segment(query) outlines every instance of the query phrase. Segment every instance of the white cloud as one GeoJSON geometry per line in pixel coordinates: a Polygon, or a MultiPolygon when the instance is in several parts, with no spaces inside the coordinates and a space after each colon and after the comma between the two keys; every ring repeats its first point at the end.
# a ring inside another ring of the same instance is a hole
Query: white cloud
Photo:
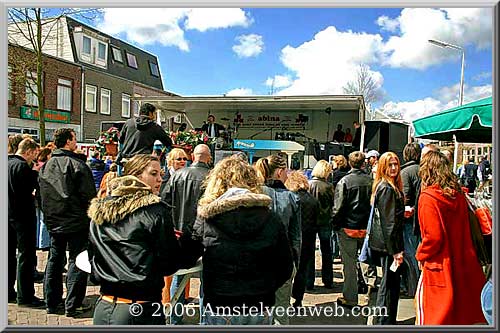
{"type": "MultiPolygon", "coordinates": [[[[458,106],[458,100],[459,84],[451,86],[443,87],[436,92],[434,97],[428,97],[424,99],[415,101],[395,102],[390,102],[386,103],[378,110],[387,114],[401,114],[405,120],[410,121],[430,115],[451,108],[458,106]]],[[[492,92],[492,85],[474,86],[470,86],[464,85],[464,104],[480,99],[491,96],[492,92]]]]}
{"type": "Polygon", "coordinates": [[[274,77],[270,77],[265,81],[265,85],[270,87],[272,86],[275,88],[282,88],[290,86],[292,84],[292,80],[290,76],[288,75],[275,75],[274,77]]]}
{"type": "Polygon", "coordinates": [[[489,79],[491,78],[492,74],[491,72],[481,72],[473,77],[472,80],[477,81],[479,81],[489,79]]]}
{"type": "MultiPolygon", "coordinates": [[[[342,88],[348,82],[354,80],[358,65],[362,63],[367,65],[378,61],[382,47],[382,37],[377,34],[357,33],[350,30],[343,32],[331,26],[316,34],[312,40],[295,47],[288,45],[282,49],[281,60],[284,65],[296,78],[290,86],[277,93],[281,95],[322,94],[342,94],[342,88]]],[[[382,82],[384,77],[379,72],[371,70],[377,81],[382,82]]]]}
{"type": "Polygon", "coordinates": [[[399,21],[396,19],[391,19],[388,17],[384,15],[384,16],[379,17],[376,22],[380,27],[381,25],[382,30],[385,30],[391,32],[395,32],[399,26],[399,21]]]}
{"type": "Polygon", "coordinates": [[[249,88],[237,88],[229,91],[224,95],[229,96],[247,96],[254,95],[253,90],[249,88]]]}
{"type": "Polygon", "coordinates": [[[459,59],[461,53],[457,50],[440,48],[429,43],[428,39],[435,39],[463,47],[472,43],[480,50],[491,46],[492,36],[492,11],[488,8],[463,8],[443,9],[421,8],[407,8],[402,10],[400,16],[394,19],[383,16],[376,21],[383,27],[387,29],[398,26],[400,35],[390,37],[384,47],[385,58],[383,63],[394,67],[405,67],[419,69],[424,69],[432,65],[438,64],[450,59],[459,59]]]}
{"type": "Polygon", "coordinates": [[[262,36],[255,34],[251,34],[247,35],[241,35],[235,38],[239,44],[233,46],[232,48],[235,53],[241,58],[254,57],[260,54],[263,50],[264,44],[262,36]]]}
{"type": "Polygon", "coordinates": [[[251,24],[252,20],[243,10],[236,8],[196,8],[192,9],[178,8],[104,8],[102,20],[98,24],[98,29],[113,35],[123,34],[126,40],[137,44],[144,45],[159,43],[164,46],[174,46],[183,51],[189,51],[189,42],[185,39],[184,29],[195,29],[203,32],[210,29],[228,28],[234,26],[247,26],[251,24]]]}
{"type": "Polygon", "coordinates": [[[237,8],[194,8],[188,12],[185,25],[186,29],[194,29],[203,32],[210,29],[227,28],[237,26],[247,27],[254,21],[251,17],[241,9],[237,8]]]}

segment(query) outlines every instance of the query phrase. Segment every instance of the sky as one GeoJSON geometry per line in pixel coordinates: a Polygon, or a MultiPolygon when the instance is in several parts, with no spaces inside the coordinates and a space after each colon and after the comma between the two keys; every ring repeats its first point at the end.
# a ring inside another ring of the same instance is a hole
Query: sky
{"type": "Polygon", "coordinates": [[[399,114],[408,121],[458,105],[462,51],[434,46],[427,40],[435,39],[462,47],[465,51],[464,88],[464,103],[492,95],[492,10],[488,8],[201,8],[105,8],[91,24],[102,31],[135,45],[158,56],[165,89],[183,96],[198,95],[298,95],[343,94],[343,87],[355,79],[360,65],[367,66],[382,98],[370,107],[391,115],[399,114]]]}

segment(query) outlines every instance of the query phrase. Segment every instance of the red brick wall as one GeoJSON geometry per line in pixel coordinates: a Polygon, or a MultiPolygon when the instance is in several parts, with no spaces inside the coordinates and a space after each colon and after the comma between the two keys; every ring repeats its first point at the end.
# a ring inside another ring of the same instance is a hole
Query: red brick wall
{"type": "MultiPolygon", "coordinates": [[[[81,69],[79,66],[47,56],[43,56],[43,69],[44,77],[43,82],[45,109],[57,110],[57,91],[58,79],[60,78],[72,81],[72,105],[70,113],[70,124],[80,124],[81,114],[81,69]]],[[[20,118],[20,107],[25,105],[26,91],[24,83],[16,79],[12,84],[13,97],[9,103],[8,116],[12,118],[20,118]]],[[[12,65],[12,75],[19,77],[23,74],[15,71],[15,64],[23,59],[29,59],[34,56],[33,52],[13,45],[9,45],[9,65],[12,65]]],[[[29,66],[31,71],[36,72],[36,66],[29,66]]]]}

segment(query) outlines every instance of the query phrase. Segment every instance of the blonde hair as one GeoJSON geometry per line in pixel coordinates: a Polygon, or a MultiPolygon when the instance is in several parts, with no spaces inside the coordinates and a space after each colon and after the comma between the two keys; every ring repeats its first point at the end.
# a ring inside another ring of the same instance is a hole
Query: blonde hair
{"type": "Polygon", "coordinates": [[[29,138],[24,138],[19,144],[17,149],[17,153],[23,154],[31,150],[35,150],[39,148],[39,144],[34,141],[33,139],[29,138]]]}
{"type": "Polygon", "coordinates": [[[265,158],[260,158],[255,164],[255,169],[259,178],[262,184],[268,179],[272,179],[276,170],[281,169],[286,169],[287,165],[285,159],[279,155],[271,155],[265,158]]]}
{"type": "Polygon", "coordinates": [[[218,198],[228,190],[228,189],[237,187],[247,189],[254,193],[261,193],[260,184],[255,169],[245,161],[239,157],[234,155],[225,158],[217,163],[214,168],[210,171],[205,180],[203,186],[205,189],[204,193],[198,204],[199,206],[203,206],[209,204],[218,198]]]}
{"type": "Polygon", "coordinates": [[[306,192],[309,188],[309,185],[307,177],[301,172],[299,171],[294,171],[289,174],[287,179],[284,185],[288,188],[287,189],[293,192],[297,192],[300,190],[306,190],[306,192]]]}
{"type": "Polygon", "coordinates": [[[123,175],[129,175],[137,177],[141,175],[148,165],[153,161],[159,162],[159,159],[157,157],[147,154],[139,154],[134,156],[125,163],[123,175]]]}
{"type": "Polygon", "coordinates": [[[336,164],[337,165],[337,169],[343,169],[348,168],[348,163],[346,158],[342,155],[337,155],[335,156],[334,156],[333,160],[336,164]]]}
{"type": "Polygon", "coordinates": [[[175,159],[179,158],[180,157],[187,157],[185,158],[189,159],[189,157],[183,149],[178,148],[174,148],[168,153],[167,158],[167,166],[170,167],[173,165],[175,159]]]}
{"type": "Polygon", "coordinates": [[[444,154],[435,151],[431,151],[423,156],[420,164],[419,175],[422,181],[422,184],[424,188],[429,186],[436,185],[441,189],[446,196],[450,197],[454,196],[455,191],[462,192],[458,179],[451,169],[451,162],[444,154]]]}
{"type": "Polygon", "coordinates": [[[402,183],[400,162],[398,157],[395,153],[391,152],[387,152],[382,154],[378,161],[377,169],[372,189],[372,195],[371,200],[373,204],[376,193],[376,189],[381,182],[385,180],[395,191],[399,197],[402,196],[403,187],[402,183]],[[398,168],[398,173],[395,179],[389,175],[389,163],[391,158],[395,158],[397,162],[398,168]]]}
{"type": "Polygon", "coordinates": [[[327,179],[330,174],[331,174],[332,170],[332,166],[328,162],[324,160],[319,160],[313,169],[311,173],[311,176],[323,179],[327,179]]]}

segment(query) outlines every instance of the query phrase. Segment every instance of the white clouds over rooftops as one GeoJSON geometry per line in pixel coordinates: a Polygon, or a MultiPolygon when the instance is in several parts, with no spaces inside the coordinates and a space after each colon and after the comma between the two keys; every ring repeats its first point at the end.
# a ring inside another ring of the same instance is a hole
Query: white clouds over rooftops
{"type": "Polygon", "coordinates": [[[255,34],[251,34],[247,35],[241,35],[235,38],[239,44],[233,46],[232,48],[235,53],[241,58],[254,57],[260,54],[263,50],[264,44],[262,36],[255,34]]]}
{"type": "Polygon", "coordinates": [[[251,17],[244,11],[238,8],[195,8],[191,9],[177,8],[107,8],[103,10],[103,17],[98,26],[99,29],[113,35],[120,34],[124,34],[126,39],[132,42],[144,45],[158,43],[165,46],[174,46],[184,51],[189,51],[189,42],[185,39],[184,30],[197,30],[203,32],[212,29],[219,29],[237,26],[248,27],[253,21],[251,17]]]}
{"type": "Polygon", "coordinates": [[[228,96],[249,96],[254,95],[253,90],[248,88],[237,88],[227,92],[225,95],[228,96]]]}
{"type": "Polygon", "coordinates": [[[270,77],[265,81],[265,85],[271,87],[278,88],[282,88],[290,86],[292,84],[292,80],[290,76],[288,75],[275,75],[274,77],[270,77]]]}

